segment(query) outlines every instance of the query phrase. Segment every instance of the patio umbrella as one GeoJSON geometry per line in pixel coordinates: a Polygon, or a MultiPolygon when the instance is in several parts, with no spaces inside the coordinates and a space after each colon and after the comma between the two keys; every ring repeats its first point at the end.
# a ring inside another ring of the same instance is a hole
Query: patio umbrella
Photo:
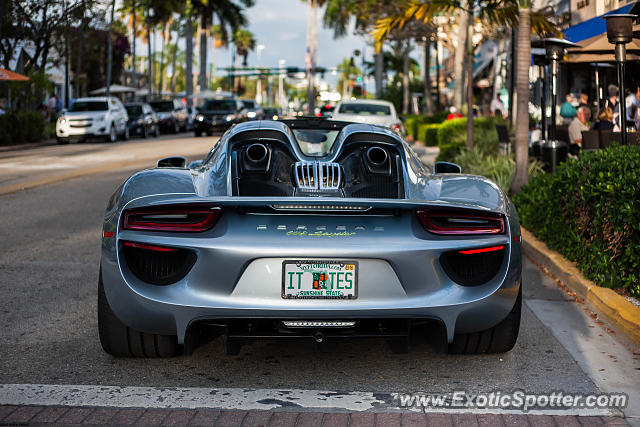
{"type": "MultiPolygon", "coordinates": [[[[136,92],[136,88],[124,86],[116,84],[112,84],[109,88],[111,94],[122,93],[132,93],[136,92]]],[[[89,94],[93,95],[106,94],[106,87],[104,87],[89,92],[89,94]]]]}
{"type": "MultiPolygon", "coordinates": [[[[598,58],[595,62],[615,62],[615,45],[609,43],[606,33],[600,35],[581,41],[579,47],[568,49],[569,62],[591,62],[589,61],[572,61],[572,56],[577,56],[585,54],[599,54],[610,56],[610,60],[606,59],[603,61],[598,58]]],[[[626,44],[626,50],[627,54],[640,54],[640,39],[632,39],[632,41],[626,44]]],[[[626,59],[631,59],[628,55],[626,59]]],[[[602,57],[605,58],[609,58],[606,56],[602,57]]]]}
{"type": "MultiPolygon", "coordinates": [[[[29,77],[1,68],[0,69],[0,80],[5,82],[10,81],[29,81],[30,79],[29,77]]],[[[11,87],[8,90],[8,105],[11,109],[11,87]]]]}
{"type": "MultiPolygon", "coordinates": [[[[568,57],[565,61],[565,63],[615,63],[615,56],[613,52],[609,53],[587,52],[573,52],[569,53],[568,57]]],[[[626,57],[628,61],[640,61],[640,53],[627,53],[626,57]]]]}
{"type": "Polygon", "coordinates": [[[30,80],[30,78],[26,76],[1,68],[0,69],[0,81],[26,81],[30,80]]]}

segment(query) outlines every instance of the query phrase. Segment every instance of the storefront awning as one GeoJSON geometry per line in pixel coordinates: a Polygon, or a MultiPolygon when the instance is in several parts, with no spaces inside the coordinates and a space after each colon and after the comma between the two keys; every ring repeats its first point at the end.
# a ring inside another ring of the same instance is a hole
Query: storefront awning
{"type": "Polygon", "coordinates": [[[601,17],[611,14],[622,14],[629,13],[633,7],[639,4],[636,2],[632,2],[618,9],[614,10],[602,15],[588,20],[573,26],[564,31],[565,40],[566,39],[575,43],[597,36],[606,32],[606,20],[601,17]]]}

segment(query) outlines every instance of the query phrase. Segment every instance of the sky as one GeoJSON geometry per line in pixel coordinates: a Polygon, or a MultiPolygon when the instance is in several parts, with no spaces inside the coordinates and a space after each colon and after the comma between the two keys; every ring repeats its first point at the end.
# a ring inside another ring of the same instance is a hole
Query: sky
{"type": "MultiPolygon", "coordinates": [[[[257,43],[265,46],[261,52],[259,64],[256,51],[251,52],[248,58],[248,66],[256,66],[277,67],[279,59],[284,59],[287,67],[305,67],[307,12],[307,4],[299,0],[257,0],[254,6],[246,10],[246,14],[249,21],[248,29],[254,33],[257,43]]],[[[368,44],[365,37],[355,36],[352,31],[340,39],[334,39],[332,30],[325,29],[322,24],[322,12],[318,11],[318,42],[317,65],[328,68],[335,67],[345,58],[349,58],[355,49],[365,52],[366,61],[372,61],[373,48],[368,44]]],[[[226,67],[231,65],[231,50],[221,49],[216,54],[216,67],[226,67]]],[[[335,86],[337,77],[326,74],[325,79],[335,86]]],[[[356,59],[359,67],[362,56],[356,59]]],[[[221,70],[218,75],[225,75],[221,70]]]]}

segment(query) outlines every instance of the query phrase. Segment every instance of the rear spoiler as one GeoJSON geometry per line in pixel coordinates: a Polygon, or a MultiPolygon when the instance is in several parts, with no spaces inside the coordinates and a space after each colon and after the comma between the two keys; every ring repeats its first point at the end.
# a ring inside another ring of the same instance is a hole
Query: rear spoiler
{"type": "Polygon", "coordinates": [[[309,197],[252,197],[230,196],[202,197],[192,194],[164,194],[158,195],[144,196],[133,200],[126,204],[125,209],[129,209],[144,206],[152,206],[182,204],[215,204],[222,207],[250,208],[271,208],[275,211],[303,212],[338,211],[355,213],[359,212],[363,213],[373,210],[412,210],[432,207],[465,209],[505,214],[507,209],[495,209],[475,203],[453,200],[436,200],[432,201],[401,199],[387,199],[341,198],[325,197],[321,198],[309,197]]]}

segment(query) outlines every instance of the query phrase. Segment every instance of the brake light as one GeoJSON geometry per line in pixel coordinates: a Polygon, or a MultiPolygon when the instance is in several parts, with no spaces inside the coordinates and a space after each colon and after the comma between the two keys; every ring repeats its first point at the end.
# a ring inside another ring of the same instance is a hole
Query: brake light
{"type": "Polygon", "coordinates": [[[200,232],[205,231],[213,227],[221,215],[221,209],[218,207],[204,206],[185,206],[176,205],[172,206],[150,207],[128,210],[123,214],[122,228],[126,230],[161,231],[192,232],[200,232]]]}
{"type": "Polygon", "coordinates": [[[400,134],[402,127],[400,124],[396,123],[391,126],[392,130],[400,134]]]}
{"type": "Polygon", "coordinates": [[[464,235],[487,234],[506,234],[506,229],[503,215],[493,213],[468,210],[438,209],[429,209],[427,210],[418,210],[417,215],[421,223],[426,230],[434,234],[443,235],[464,235]]]}
{"type": "Polygon", "coordinates": [[[491,252],[502,250],[505,246],[494,246],[496,247],[491,247],[476,249],[459,251],[459,253],[467,255],[474,254],[482,253],[491,252]]]}

